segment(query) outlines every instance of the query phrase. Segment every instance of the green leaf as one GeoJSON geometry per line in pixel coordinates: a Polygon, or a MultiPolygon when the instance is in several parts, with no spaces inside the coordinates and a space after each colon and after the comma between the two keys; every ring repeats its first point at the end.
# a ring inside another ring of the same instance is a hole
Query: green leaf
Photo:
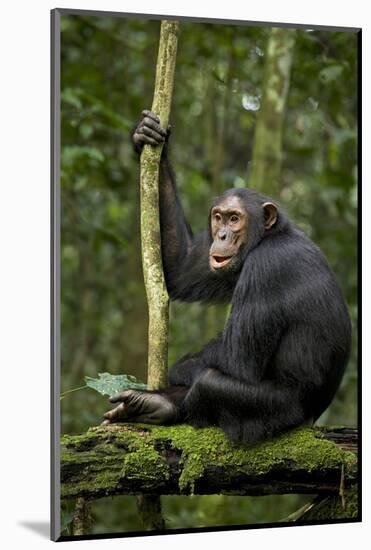
{"type": "Polygon", "coordinates": [[[99,379],[85,376],[85,381],[87,386],[95,390],[103,395],[109,395],[109,396],[126,389],[133,389],[144,390],[147,388],[146,384],[138,381],[134,376],[125,374],[121,375],[113,375],[109,373],[98,373],[99,379]]]}
{"type": "Polygon", "coordinates": [[[84,139],[88,139],[92,135],[94,130],[92,125],[84,123],[80,125],[79,130],[79,131],[81,135],[84,139]]]}
{"type": "Polygon", "coordinates": [[[81,146],[77,145],[72,145],[70,146],[66,146],[62,148],[62,165],[67,166],[71,166],[73,163],[82,159],[89,159],[95,161],[99,163],[104,161],[105,158],[101,151],[94,147],[81,146]]]}
{"type": "Polygon", "coordinates": [[[69,88],[65,88],[61,93],[61,100],[66,103],[76,108],[77,109],[81,109],[82,107],[82,103],[79,96],[79,92],[77,89],[69,88]]]}
{"type": "Polygon", "coordinates": [[[97,97],[85,91],[84,89],[67,87],[62,90],[61,94],[61,98],[64,103],[73,107],[80,111],[84,106],[84,110],[89,107],[94,113],[99,114],[109,123],[114,127],[127,131],[132,129],[132,122],[118,114],[115,110],[111,109],[102,101],[97,97]]]}

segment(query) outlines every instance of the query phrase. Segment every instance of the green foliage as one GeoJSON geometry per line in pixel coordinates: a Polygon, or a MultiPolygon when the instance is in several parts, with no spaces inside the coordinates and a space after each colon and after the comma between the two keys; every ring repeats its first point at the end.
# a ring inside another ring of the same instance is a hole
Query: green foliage
{"type": "Polygon", "coordinates": [[[137,381],[137,380],[134,376],[125,374],[121,375],[113,375],[106,372],[104,373],[98,373],[98,379],[87,376],[85,376],[86,385],[103,395],[111,396],[114,394],[127,389],[143,390],[147,388],[146,384],[137,381]]]}
{"type": "MultiPolygon", "coordinates": [[[[252,497],[244,496],[209,495],[201,495],[173,496],[163,495],[161,499],[163,515],[168,529],[202,528],[206,527],[246,525],[265,523],[271,523],[280,521],[314,498],[310,495],[279,495],[252,497]]],[[[119,530],[123,532],[138,531],[142,530],[136,504],[136,498],[132,496],[118,496],[113,499],[109,497],[100,499],[92,502],[91,511],[94,519],[92,529],[95,534],[112,532],[119,530]],[[107,515],[107,509],[111,511],[107,515]]]]}

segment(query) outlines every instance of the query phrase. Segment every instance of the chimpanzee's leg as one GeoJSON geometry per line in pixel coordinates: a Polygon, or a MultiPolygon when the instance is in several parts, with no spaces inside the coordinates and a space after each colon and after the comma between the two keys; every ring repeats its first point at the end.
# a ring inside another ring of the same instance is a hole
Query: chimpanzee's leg
{"type": "Polygon", "coordinates": [[[198,427],[213,425],[220,426],[232,440],[252,443],[270,437],[301,424],[306,420],[298,390],[280,385],[270,381],[263,381],[256,384],[249,384],[235,380],[215,369],[209,368],[194,383],[187,394],[181,406],[180,416],[188,423],[198,427]]]}

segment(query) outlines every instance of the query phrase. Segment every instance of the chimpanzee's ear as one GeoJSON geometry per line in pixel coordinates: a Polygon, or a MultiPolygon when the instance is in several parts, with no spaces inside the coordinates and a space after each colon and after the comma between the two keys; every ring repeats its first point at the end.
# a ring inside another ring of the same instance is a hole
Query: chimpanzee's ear
{"type": "Polygon", "coordinates": [[[276,224],[278,217],[278,210],[276,205],[270,202],[267,202],[263,204],[264,215],[265,229],[267,230],[274,226],[276,224]]]}

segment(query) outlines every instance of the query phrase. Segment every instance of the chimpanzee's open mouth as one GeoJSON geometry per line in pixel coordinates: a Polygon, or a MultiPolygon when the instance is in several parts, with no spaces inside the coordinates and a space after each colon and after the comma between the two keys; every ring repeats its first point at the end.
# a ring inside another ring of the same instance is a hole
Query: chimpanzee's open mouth
{"type": "Polygon", "coordinates": [[[233,256],[225,256],[213,255],[211,256],[210,257],[210,264],[213,269],[217,269],[221,268],[225,266],[231,261],[232,257],[233,256]]]}

